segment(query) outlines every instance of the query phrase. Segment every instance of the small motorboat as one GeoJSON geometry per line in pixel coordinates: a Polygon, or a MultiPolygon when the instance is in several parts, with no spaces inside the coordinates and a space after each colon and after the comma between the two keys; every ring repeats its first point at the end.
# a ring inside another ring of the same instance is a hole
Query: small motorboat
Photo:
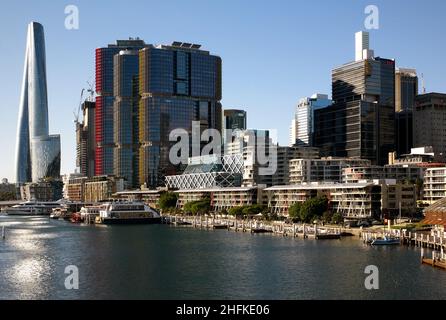
{"type": "Polygon", "coordinates": [[[371,242],[371,245],[399,245],[400,243],[400,239],[392,237],[385,236],[382,238],[373,239],[371,242]]]}

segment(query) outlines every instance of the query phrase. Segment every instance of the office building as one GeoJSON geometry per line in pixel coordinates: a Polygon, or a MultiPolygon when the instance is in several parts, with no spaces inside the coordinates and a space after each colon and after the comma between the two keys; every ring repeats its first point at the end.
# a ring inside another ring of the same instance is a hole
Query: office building
{"type": "Polygon", "coordinates": [[[114,89],[113,120],[114,147],[113,169],[114,175],[123,177],[126,181],[126,185],[131,188],[139,186],[138,175],[138,155],[139,149],[138,138],[139,134],[138,125],[138,105],[139,99],[138,95],[139,77],[139,54],[137,50],[123,50],[114,56],[114,79],[113,77],[114,89]]]}
{"type": "Polygon", "coordinates": [[[28,30],[24,69],[19,110],[16,148],[15,167],[15,173],[16,183],[20,184],[28,182],[38,182],[44,178],[60,178],[60,135],[49,135],[48,114],[47,82],[46,77],[46,64],[44,30],[42,25],[36,22],[31,22],[28,26],[28,30]]]}
{"type": "MultiPolygon", "coordinates": [[[[139,108],[139,185],[145,184],[151,188],[163,185],[165,176],[178,174],[183,169],[178,165],[172,164],[169,158],[170,147],[177,142],[169,141],[169,135],[172,130],[182,128],[191,138],[193,121],[199,122],[201,132],[206,129],[213,128],[221,132],[222,114],[220,101],[222,96],[221,77],[221,58],[201,49],[199,45],[179,42],[175,42],[170,45],[150,46],[139,51],[139,93],[140,97],[139,108]]],[[[186,162],[189,156],[196,156],[190,154],[180,154],[180,158],[186,162]]]]}
{"type": "Polygon", "coordinates": [[[224,109],[223,112],[223,127],[222,125],[224,141],[228,141],[226,140],[231,138],[227,137],[226,131],[228,131],[228,130],[232,132],[236,130],[240,130],[242,131],[247,129],[247,115],[246,111],[238,109],[224,109]]]}
{"type": "MultiPolygon", "coordinates": [[[[362,59],[359,59],[358,49],[356,61],[335,68],[332,73],[332,93],[333,105],[319,110],[315,110],[315,145],[321,148],[321,156],[329,156],[369,159],[374,164],[384,165],[388,159],[388,153],[394,151],[395,147],[394,127],[395,101],[395,61],[377,57],[373,57],[373,53],[366,45],[356,44],[363,49],[362,59]]],[[[357,36],[357,40],[366,43],[366,35],[357,36]]]]}
{"type": "Polygon", "coordinates": [[[418,95],[415,100],[415,107],[413,111],[413,139],[414,147],[432,146],[435,161],[440,162],[446,162],[446,94],[440,93],[428,93],[426,94],[418,95]]]}
{"type": "MultiPolygon", "coordinates": [[[[115,147],[114,136],[114,74],[114,56],[123,50],[138,50],[147,46],[143,40],[131,38],[127,40],[117,40],[115,44],[109,44],[107,47],[97,48],[95,52],[95,71],[96,89],[95,136],[96,144],[95,155],[95,175],[112,175],[114,171],[114,151],[115,147]]],[[[129,81],[127,85],[131,86],[131,78],[129,81]]]]}
{"type": "Polygon", "coordinates": [[[396,152],[398,156],[408,154],[413,146],[413,111],[415,103],[415,98],[418,94],[418,79],[416,71],[415,69],[397,68],[395,72],[395,125],[396,147],[396,152]]]}
{"type": "Polygon", "coordinates": [[[293,145],[310,147],[314,146],[314,114],[315,110],[322,109],[332,104],[332,100],[328,99],[328,95],[322,94],[315,94],[310,97],[307,97],[300,100],[297,106],[296,111],[295,117],[291,125],[291,139],[290,144],[293,145]]]}

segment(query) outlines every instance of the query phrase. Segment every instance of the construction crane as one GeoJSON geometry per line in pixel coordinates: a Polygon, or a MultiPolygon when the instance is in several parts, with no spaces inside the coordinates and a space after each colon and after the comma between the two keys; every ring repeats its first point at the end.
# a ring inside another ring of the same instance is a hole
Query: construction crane
{"type": "Polygon", "coordinates": [[[82,107],[83,102],[88,100],[89,101],[94,101],[94,94],[95,94],[93,86],[89,81],[87,81],[88,87],[88,89],[83,88],[81,91],[79,104],[77,110],[75,110],[73,111],[74,117],[74,122],[77,124],[79,124],[80,114],[82,107]],[[84,100],[84,96],[86,90],[90,95],[87,99],[84,100]]]}
{"type": "Polygon", "coordinates": [[[83,98],[85,90],[84,87],[81,91],[79,104],[77,110],[75,110],[73,111],[74,117],[74,122],[76,125],[79,124],[80,111],[82,106],[83,98]]]}

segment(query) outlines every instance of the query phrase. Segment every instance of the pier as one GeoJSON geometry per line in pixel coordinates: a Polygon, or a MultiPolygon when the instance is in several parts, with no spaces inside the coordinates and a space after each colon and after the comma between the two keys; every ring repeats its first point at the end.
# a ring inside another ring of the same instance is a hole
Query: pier
{"type": "Polygon", "coordinates": [[[276,221],[263,221],[229,218],[224,217],[182,216],[162,216],[162,222],[166,224],[202,229],[223,229],[236,232],[243,232],[255,234],[268,233],[285,237],[294,237],[311,238],[320,240],[327,239],[340,239],[342,235],[352,234],[350,228],[347,233],[343,228],[328,226],[321,226],[309,224],[302,224],[288,223],[276,221]]]}
{"type": "Polygon", "coordinates": [[[364,230],[361,232],[361,236],[364,242],[368,243],[371,240],[385,237],[389,237],[398,238],[402,244],[406,245],[419,247],[424,248],[429,248],[440,251],[446,249],[446,234],[442,233],[438,231],[434,230],[430,232],[414,232],[406,230],[396,230],[385,230],[376,231],[368,230],[364,230]]]}

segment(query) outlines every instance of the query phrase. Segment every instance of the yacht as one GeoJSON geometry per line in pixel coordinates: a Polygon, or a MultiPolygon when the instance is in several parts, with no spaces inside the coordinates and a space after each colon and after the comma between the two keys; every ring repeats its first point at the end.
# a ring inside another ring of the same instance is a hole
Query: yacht
{"type": "Polygon", "coordinates": [[[99,215],[96,219],[96,223],[109,224],[155,224],[161,222],[161,215],[154,209],[142,202],[132,201],[117,201],[115,202],[108,202],[103,204],[99,210],[99,215]]]}
{"type": "Polygon", "coordinates": [[[6,213],[8,215],[23,216],[46,215],[50,215],[55,207],[56,208],[61,206],[60,202],[43,202],[31,201],[27,201],[13,206],[12,207],[2,208],[2,212],[6,213]]]}

